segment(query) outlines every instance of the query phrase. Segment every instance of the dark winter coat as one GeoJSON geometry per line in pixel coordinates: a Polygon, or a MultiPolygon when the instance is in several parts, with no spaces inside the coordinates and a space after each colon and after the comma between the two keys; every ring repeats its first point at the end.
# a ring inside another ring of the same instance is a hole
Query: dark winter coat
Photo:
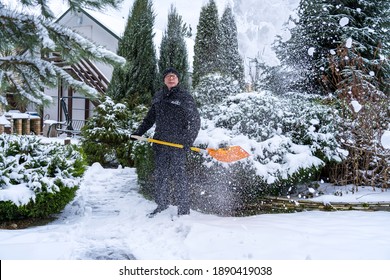
{"type": "Polygon", "coordinates": [[[153,98],[151,107],[142,123],[134,135],[142,135],[156,123],[154,138],[160,140],[184,145],[188,147],[192,145],[198,134],[200,127],[200,117],[194,99],[188,92],[183,90],[178,85],[170,90],[165,85],[164,88],[156,93],[153,98]]]}

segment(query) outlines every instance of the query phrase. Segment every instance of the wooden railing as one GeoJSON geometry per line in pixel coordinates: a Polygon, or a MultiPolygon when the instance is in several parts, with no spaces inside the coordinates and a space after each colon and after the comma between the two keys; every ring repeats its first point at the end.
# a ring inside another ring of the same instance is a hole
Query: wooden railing
{"type": "Polygon", "coordinates": [[[105,76],[101,72],[92,62],[86,59],[83,59],[78,62],[71,65],[62,59],[59,53],[52,53],[49,57],[45,57],[44,59],[52,62],[57,66],[62,68],[69,73],[75,78],[86,83],[88,85],[94,88],[102,94],[106,93],[109,82],[105,76]]]}

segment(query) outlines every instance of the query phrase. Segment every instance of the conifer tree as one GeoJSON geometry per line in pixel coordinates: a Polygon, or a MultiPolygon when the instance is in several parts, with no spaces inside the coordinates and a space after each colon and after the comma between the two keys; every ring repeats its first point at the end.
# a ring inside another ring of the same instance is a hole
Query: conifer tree
{"type": "Polygon", "coordinates": [[[155,17],[152,6],[151,0],[136,0],[133,5],[129,15],[123,36],[118,45],[118,54],[126,59],[126,64],[124,68],[115,68],[108,91],[108,95],[118,102],[126,102],[131,109],[140,104],[148,104],[156,89],[157,60],[156,55],[153,38],[154,36],[153,29],[155,17]]]}
{"type": "Polygon", "coordinates": [[[173,67],[179,71],[180,75],[180,85],[184,88],[189,89],[189,73],[188,54],[185,39],[187,32],[187,27],[183,22],[181,16],[177,14],[176,8],[171,4],[170,10],[168,14],[168,24],[167,29],[164,33],[161,43],[160,50],[159,62],[158,63],[159,67],[160,77],[162,72],[169,67],[173,67]]]}
{"type": "Polygon", "coordinates": [[[220,22],[219,35],[219,67],[222,74],[231,76],[240,83],[241,88],[243,88],[245,84],[244,73],[244,67],[243,60],[239,53],[238,48],[237,28],[231,7],[227,6],[225,9],[220,22]]]}
{"type": "Polygon", "coordinates": [[[218,43],[219,22],[217,6],[214,0],[210,0],[207,4],[201,8],[200,16],[195,39],[194,52],[192,84],[194,88],[198,84],[201,77],[211,73],[217,72],[219,70],[218,55],[218,43]]]}
{"type": "MultiPolygon", "coordinates": [[[[12,4],[17,4],[25,9],[14,10],[1,0],[0,5],[0,103],[6,105],[7,101],[5,97],[7,93],[16,95],[21,99],[28,100],[38,105],[48,105],[52,99],[44,93],[44,88],[56,86],[59,78],[80,92],[92,97],[97,95],[97,91],[85,84],[75,79],[62,68],[44,59],[54,52],[59,53],[63,60],[70,65],[84,59],[112,64],[112,65],[124,63],[124,59],[96,44],[80,36],[72,30],[54,22],[54,16],[48,4],[49,0],[33,1],[25,1],[19,0],[12,4]],[[25,12],[29,8],[40,10],[40,15],[25,12]]],[[[76,11],[81,8],[87,8],[102,9],[106,7],[116,7],[120,0],[67,0],[70,10],[76,11]]]]}
{"type": "Polygon", "coordinates": [[[329,65],[329,57],[335,54],[336,49],[342,45],[346,45],[349,39],[353,43],[350,47],[352,51],[348,54],[352,59],[356,50],[366,62],[371,65],[371,69],[380,81],[380,88],[386,92],[389,84],[389,63],[388,59],[390,51],[389,47],[390,3],[386,0],[341,0],[337,1],[329,0],[301,0],[298,9],[299,20],[293,20],[296,26],[291,29],[291,39],[285,42],[279,36],[275,50],[283,65],[289,67],[299,74],[300,79],[295,86],[300,89],[325,93],[334,91],[338,85],[332,84],[334,78],[329,65]]]}

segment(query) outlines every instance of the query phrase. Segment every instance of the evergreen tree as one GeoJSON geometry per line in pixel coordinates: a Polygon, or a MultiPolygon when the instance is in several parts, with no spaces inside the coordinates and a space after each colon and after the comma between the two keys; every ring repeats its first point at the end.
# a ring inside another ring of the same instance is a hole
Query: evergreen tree
{"type": "Polygon", "coordinates": [[[140,104],[148,104],[156,89],[157,60],[156,55],[153,38],[154,36],[153,29],[155,17],[152,7],[152,0],[136,0],[133,5],[129,15],[123,36],[118,46],[118,55],[126,58],[127,62],[124,68],[115,68],[108,91],[108,95],[112,97],[115,101],[126,102],[132,108],[140,104]]]}
{"type": "Polygon", "coordinates": [[[199,82],[201,77],[211,73],[217,72],[219,68],[218,57],[218,43],[219,22],[217,6],[214,0],[210,0],[207,4],[201,8],[200,16],[195,39],[193,67],[193,87],[196,87],[199,82]]]}
{"type": "MultiPolygon", "coordinates": [[[[65,81],[68,85],[89,96],[96,96],[98,91],[75,79],[64,70],[45,59],[53,52],[59,53],[64,61],[70,65],[84,59],[112,64],[119,64],[124,63],[124,59],[86,39],[77,34],[72,30],[54,22],[54,16],[48,5],[49,0],[33,1],[26,1],[18,0],[18,4],[25,9],[14,10],[2,2],[0,4],[0,103],[6,105],[7,101],[4,95],[11,93],[39,105],[48,105],[52,99],[44,93],[44,88],[56,86],[59,78],[65,81]],[[40,16],[25,12],[28,8],[40,9],[40,16]]],[[[81,8],[88,8],[101,9],[105,7],[116,7],[120,0],[67,0],[70,9],[76,11],[81,8]]]]}
{"type": "Polygon", "coordinates": [[[185,39],[185,37],[188,31],[185,24],[183,24],[182,17],[176,13],[176,9],[172,4],[168,16],[168,24],[167,29],[164,34],[162,38],[160,49],[159,65],[160,77],[162,72],[169,67],[173,67],[179,71],[180,75],[180,83],[183,88],[189,88],[189,73],[188,54],[185,39]]]}
{"type": "Polygon", "coordinates": [[[350,47],[351,51],[348,55],[354,58],[355,49],[367,63],[371,65],[371,69],[376,75],[380,81],[380,86],[382,90],[388,91],[389,77],[389,61],[383,58],[389,57],[389,34],[388,30],[390,19],[390,3],[386,0],[320,0],[301,0],[298,9],[299,20],[293,20],[296,26],[291,29],[291,39],[285,42],[279,36],[275,50],[283,65],[287,66],[300,75],[300,79],[291,87],[305,90],[325,93],[336,91],[337,85],[333,83],[334,75],[329,66],[330,57],[336,53],[336,49],[342,45],[346,45],[349,40],[354,43],[350,47]]]}
{"type": "Polygon", "coordinates": [[[220,65],[219,66],[221,73],[225,75],[231,75],[234,79],[238,81],[241,87],[244,88],[245,84],[244,71],[244,67],[243,60],[240,55],[238,49],[237,28],[231,7],[227,6],[225,9],[220,22],[219,35],[219,52],[218,56],[220,65]]]}

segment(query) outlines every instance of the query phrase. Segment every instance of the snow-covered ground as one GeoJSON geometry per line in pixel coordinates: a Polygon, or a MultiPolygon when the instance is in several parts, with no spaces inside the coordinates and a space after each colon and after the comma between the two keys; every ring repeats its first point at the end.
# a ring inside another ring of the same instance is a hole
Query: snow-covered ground
{"type": "MultiPolygon", "coordinates": [[[[8,230],[0,230],[0,260],[91,260],[106,259],[123,260],[131,259],[144,260],[307,260],[390,260],[390,212],[383,211],[373,212],[348,211],[330,212],[313,211],[289,214],[266,214],[241,218],[207,215],[194,211],[188,216],[176,217],[177,208],[173,206],[151,219],[145,216],[156,207],[154,202],[146,200],[138,192],[137,178],[134,168],[105,169],[98,164],[93,164],[86,173],[82,185],[75,200],[60,214],[58,219],[46,225],[26,229],[8,230]]],[[[323,189],[328,191],[329,195],[317,196],[315,200],[357,202],[390,201],[390,192],[374,191],[370,188],[360,188],[357,193],[343,191],[343,196],[330,195],[337,189],[324,183],[323,189]]]]}

